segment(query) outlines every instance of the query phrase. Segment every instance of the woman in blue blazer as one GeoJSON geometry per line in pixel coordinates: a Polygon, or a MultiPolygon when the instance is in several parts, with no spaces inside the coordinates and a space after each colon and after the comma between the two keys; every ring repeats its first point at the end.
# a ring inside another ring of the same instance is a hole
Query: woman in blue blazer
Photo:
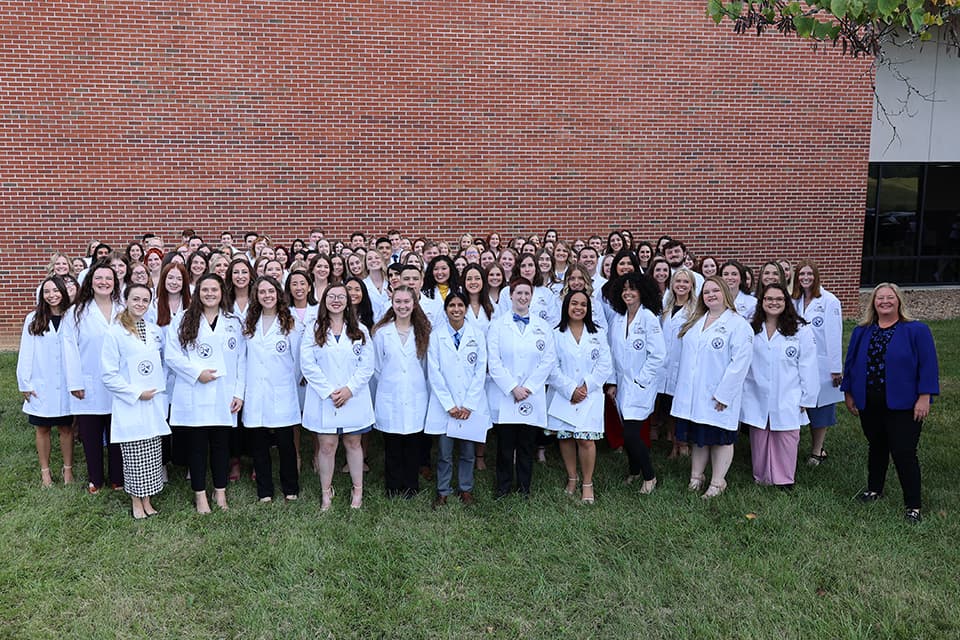
{"type": "Polygon", "coordinates": [[[921,521],[920,471],[917,450],[923,419],[929,414],[931,396],[939,394],[937,355],[931,333],[926,325],[912,319],[905,307],[902,292],[895,284],[880,283],[873,291],[862,320],[853,332],[847,352],[841,386],[848,410],[860,419],[863,431],[869,443],[867,488],[857,498],[864,502],[873,502],[882,496],[889,460],[892,456],[903,491],[907,520],[913,524],[921,521]]]}

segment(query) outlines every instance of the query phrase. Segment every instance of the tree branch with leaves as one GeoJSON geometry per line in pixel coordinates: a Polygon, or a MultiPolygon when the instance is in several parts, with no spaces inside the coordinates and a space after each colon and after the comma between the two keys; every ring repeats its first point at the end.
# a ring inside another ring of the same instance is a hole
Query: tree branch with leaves
{"type": "Polygon", "coordinates": [[[718,25],[725,20],[732,20],[735,33],[754,31],[759,35],[771,27],[784,35],[794,33],[800,37],[822,42],[832,42],[841,46],[845,55],[881,57],[881,45],[894,37],[900,45],[912,41],[926,41],[932,38],[936,28],[941,34],[944,42],[960,55],[960,0],[808,0],[804,3],[780,0],[707,0],[707,13],[718,25]]]}

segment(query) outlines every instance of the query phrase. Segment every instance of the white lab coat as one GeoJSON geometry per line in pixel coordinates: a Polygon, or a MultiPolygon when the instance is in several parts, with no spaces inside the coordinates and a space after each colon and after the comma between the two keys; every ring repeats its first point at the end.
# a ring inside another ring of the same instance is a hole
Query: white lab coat
{"type": "Polygon", "coordinates": [[[545,383],[556,362],[556,349],[552,331],[545,321],[531,313],[529,323],[522,334],[513,318],[512,306],[510,311],[505,313],[490,325],[487,336],[488,364],[490,380],[487,384],[487,394],[492,421],[499,424],[504,416],[503,409],[508,403],[515,403],[512,392],[515,387],[521,386],[530,390],[531,394],[526,401],[531,407],[527,424],[546,428],[546,402],[545,383]]]}
{"type": "Polygon", "coordinates": [[[323,347],[316,344],[312,325],[305,330],[300,351],[300,361],[301,371],[308,384],[305,397],[302,424],[308,430],[323,434],[336,434],[339,428],[346,433],[362,430],[372,425],[375,419],[372,398],[369,383],[374,372],[376,358],[373,344],[365,327],[359,326],[364,340],[351,340],[346,334],[345,324],[338,341],[329,330],[323,347]],[[336,408],[330,395],[336,390],[345,386],[350,389],[352,396],[342,407],[336,408]]]}
{"type": "MultiPolygon", "coordinates": [[[[434,298],[430,298],[422,293],[419,298],[419,304],[430,322],[432,326],[441,326],[446,322],[444,308],[444,303],[438,290],[434,290],[434,298]]],[[[384,314],[387,312],[385,308],[384,314]]]]}
{"type": "MultiPolygon", "coordinates": [[[[485,337],[491,323],[495,321],[502,313],[496,304],[493,305],[493,314],[489,319],[482,307],[478,309],[476,315],[468,303],[465,315],[465,322],[480,329],[481,332],[485,337]]],[[[444,327],[448,324],[445,320],[443,323],[438,323],[438,327],[444,327]]]]}
{"type": "Polygon", "coordinates": [[[678,334],[683,325],[689,317],[686,307],[679,310],[676,314],[670,315],[671,309],[667,310],[666,315],[661,317],[661,325],[666,351],[666,359],[659,379],[658,392],[671,396],[674,395],[679,373],[679,364],[681,352],[681,344],[678,334]]]}
{"type": "Polygon", "coordinates": [[[749,323],[752,319],[757,305],[757,299],[751,295],[750,295],[739,290],[734,302],[737,312],[740,315],[749,323]]]}
{"type": "Polygon", "coordinates": [[[628,327],[626,315],[614,314],[609,333],[617,390],[617,405],[623,419],[641,421],[649,417],[654,408],[659,380],[666,357],[666,349],[659,319],[648,309],[640,307],[628,327]]]}
{"type": "Polygon", "coordinates": [[[237,426],[237,415],[229,410],[234,397],[243,399],[245,390],[246,368],[246,348],[239,319],[235,315],[221,312],[217,320],[215,329],[211,329],[205,318],[200,318],[198,335],[194,344],[190,345],[185,349],[180,344],[178,333],[184,314],[177,315],[168,327],[164,355],[167,363],[177,377],[171,400],[171,424],[178,426],[237,426]],[[197,380],[204,369],[217,369],[217,378],[204,385],[197,380]]]}
{"type": "Polygon", "coordinates": [[[465,322],[461,330],[461,338],[459,350],[455,345],[451,329],[448,323],[434,329],[428,351],[428,378],[430,393],[425,428],[427,434],[445,434],[450,417],[447,412],[454,407],[463,407],[471,411],[471,420],[483,420],[488,429],[492,424],[485,392],[487,361],[486,341],[483,328],[465,322]]]}
{"type": "Polygon", "coordinates": [[[84,390],[84,399],[71,396],[71,413],[75,415],[106,415],[111,413],[112,397],[102,381],[101,356],[104,337],[124,307],[118,303],[112,303],[109,322],[100,311],[95,301],[91,300],[77,320],[74,308],[69,308],[63,319],[68,325],[67,335],[73,338],[65,352],[69,390],[84,390]]]}
{"type": "Polygon", "coordinates": [[[302,334],[296,326],[285,336],[280,327],[279,318],[275,318],[268,329],[264,330],[264,324],[262,315],[252,336],[246,337],[246,378],[243,411],[243,423],[245,427],[283,427],[299,424],[301,416],[298,392],[300,376],[298,364],[298,356],[302,334]]]}
{"type": "MultiPolygon", "coordinates": [[[[559,322],[560,309],[557,296],[554,292],[544,286],[538,286],[533,288],[529,309],[530,317],[538,317],[552,330],[559,322]]],[[[500,298],[499,309],[500,315],[508,315],[512,318],[513,310],[513,303],[510,295],[509,286],[505,286],[500,298]]]]}
{"type": "Polygon", "coordinates": [[[821,296],[815,299],[805,309],[802,297],[794,301],[798,313],[810,323],[817,346],[819,381],[819,390],[816,407],[827,406],[844,400],[843,392],[832,384],[831,373],[842,373],[843,367],[842,336],[842,317],[840,301],[833,295],[821,287],[821,296]]]}
{"type": "Polygon", "coordinates": [[[729,430],[738,430],[743,385],[753,354],[753,332],[747,321],[737,313],[728,309],[705,330],[706,313],[681,338],[681,354],[678,377],[671,412],[674,417],[729,430]],[[723,411],[718,411],[715,406],[715,400],[727,406],[723,411]]]}
{"type": "Polygon", "coordinates": [[[405,344],[401,340],[394,322],[379,327],[373,338],[376,355],[376,376],[378,382],[374,405],[376,418],[376,429],[385,433],[405,435],[423,431],[425,422],[429,396],[426,379],[426,362],[417,357],[414,330],[412,325],[405,344]]]}
{"type": "Polygon", "coordinates": [[[299,405],[301,414],[303,410],[305,400],[307,385],[302,373],[300,362],[302,341],[305,339],[313,340],[313,335],[318,309],[318,305],[309,305],[305,308],[302,320],[297,310],[291,307],[291,312],[295,321],[294,331],[298,334],[297,341],[298,348],[295,351],[296,373],[299,405]]]}
{"type": "Polygon", "coordinates": [[[391,304],[388,287],[388,280],[384,278],[382,286],[382,290],[378,290],[375,284],[369,275],[363,281],[372,305],[375,323],[379,321],[390,307],[391,304]]]}
{"type": "Polygon", "coordinates": [[[768,339],[765,327],[753,337],[753,358],[744,383],[740,421],[763,430],[768,424],[772,431],[798,430],[802,424],[810,423],[805,413],[800,408],[812,408],[815,404],[819,387],[816,359],[816,345],[810,325],[803,325],[794,336],[783,336],[778,330],[768,339]]]}
{"type": "Polygon", "coordinates": [[[606,333],[602,328],[591,334],[585,328],[578,343],[569,329],[563,332],[554,329],[554,336],[558,361],[548,377],[548,425],[551,430],[602,433],[604,428],[604,406],[603,387],[613,372],[612,358],[606,333]],[[560,403],[572,406],[570,399],[575,390],[585,382],[587,386],[587,397],[578,404],[587,409],[583,425],[576,427],[552,414],[549,409],[560,403]]]}
{"type": "MultiPolygon", "coordinates": [[[[24,413],[40,417],[60,417],[70,415],[71,398],[67,379],[65,354],[72,337],[67,333],[68,327],[64,317],[61,321],[59,330],[55,330],[52,321],[48,325],[47,331],[42,336],[34,336],[29,333],[29,326],[35,316],[35,311],[27,315],[23,328],[16,370],[18,387],[21,392],[34,391],[37,395],[24,402],[22,409],[24,413]]],[[[67,315],[72,312],[68,308],[67,315]]]]}
{"type": "Polygon", "coordinates": [[[146,322],[147,337],[145,343],[119,324],[113,325],[104,337],[101,358],[102,382],[112,395],[110,439],[111,443],[132,442],[169,434],[171,432],[166,420],[167,401],[165,391],[155,382],[157,378],[164,380],[163,366],[161,357],[163,343],[162,330],[153,323],[146,322]],[[140,393],[151,388],[159,390],[150,400],[140,400],[140,393]]]}

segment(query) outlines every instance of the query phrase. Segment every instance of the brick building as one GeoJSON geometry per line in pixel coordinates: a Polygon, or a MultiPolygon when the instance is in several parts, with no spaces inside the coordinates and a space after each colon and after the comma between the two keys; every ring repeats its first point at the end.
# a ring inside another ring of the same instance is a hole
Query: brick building
{"type": "Polygon", "coordinates": [[[665,232],[683,239],[696,254],[741,258],[753,266],[771,257],[812,257],[822,262],[826,283],[853,311],[859,284],[873,96],[869,65],[841,57],[837,50],[778,36],[738,36],[706,19],[703,2],[372,2],[334,3],[202,1],[192,2],[5,2],[0,9],[0,53],[4,62],[0,98],[0,336],[17,335],[51,250],[78,255],[91,237],[122,246],[140,232],[153,231],[173,242],[185,226],[213,239],[223,230],[263,230],[286,243],[319,223],[331,238],[359,229],[374,233],[395,226],[407,233],[451,240],[463,231],[539,232],[551,225],[567,238],[624,227],[649,240],[665,232]]]}

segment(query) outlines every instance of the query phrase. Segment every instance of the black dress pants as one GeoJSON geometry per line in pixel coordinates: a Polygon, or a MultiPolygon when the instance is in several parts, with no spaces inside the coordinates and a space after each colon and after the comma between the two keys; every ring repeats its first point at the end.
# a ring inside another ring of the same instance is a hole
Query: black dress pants
{"type": "Polygon", "coordinates": [[[213,481],[214,489],[225,489],[227,485],[230,452],[229,447],[231,432],[233,428],[229,426],[211,426],[203,427],[193,426],[187,428],[189,439],[189,464],[192,488],[195,492],[204,491],[206,487],[206,471],[208,457],[213,481]]]}
{"type": "Polygon", "coordinates": [[[385,486],[388,497],[411,497],[417,494],[419,490],[419,470],[422,448],[422,432],[404,435],[387,433],[383,433],[384,455],[384,468],[385,486]]]}
{"type": "Polygon", "coordinates": [[[529,495],[532,477],[533,457],[537,434],[541,430],[537,427],[525,424],[495,424],[494,427],[497,437],[496,472],[496,494],[499,498],[509,493],[513,487],[514,475],[516,475],[517,490],[524,495],[529,495]]]}
{"type": "Polygon", "coordinates": [[[868,393],[867,397],[866,408],[859,412],[862,429],[868,441],[868,490],[882,493],[891,456],[902,488],[905,507],[909,509],[921,509],[921,474],[917,453],[917,449],[923,421],[915,421],[913,417],[913,409],[903,410],[894,410],[887,408],[885,395],[868,393]]]}

